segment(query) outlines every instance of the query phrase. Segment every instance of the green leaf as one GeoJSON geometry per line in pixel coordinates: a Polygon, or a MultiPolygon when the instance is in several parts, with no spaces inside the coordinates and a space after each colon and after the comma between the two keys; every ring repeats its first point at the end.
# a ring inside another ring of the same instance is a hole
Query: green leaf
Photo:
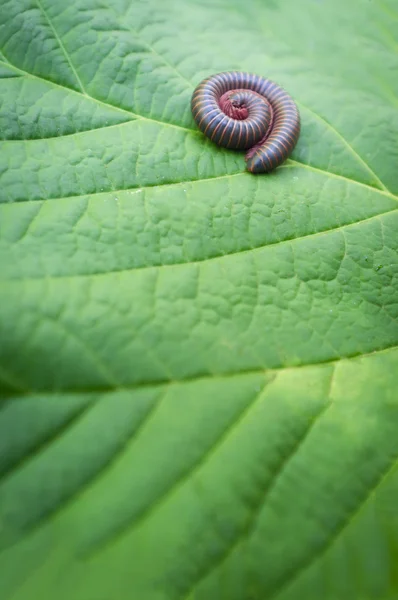
{"type": "Polygon", "coordinates": [[[6,600],[394,600],[398,599],[398,169],[398,91],[397,66],[398,12],[395,0],[245,0],[0,0],[0,598],[6,600]],[[209,74],[234,69],[255,72],[281,83],[297,101],[302,117],[302,134],[291,159],[270,175],[254,176],[246,172],[243,154],[214,147],[196,128],[190,112],[190,98],[197,83],[209,74]]]}

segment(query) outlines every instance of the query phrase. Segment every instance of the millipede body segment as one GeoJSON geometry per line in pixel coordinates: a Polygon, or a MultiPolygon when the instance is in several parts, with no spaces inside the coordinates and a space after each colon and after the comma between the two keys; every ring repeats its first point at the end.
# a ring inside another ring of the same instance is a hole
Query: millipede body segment
{"type": "Polygon", "coordinates": [[[272,81],[254,74],[233,71],[216,74],[202,81],[196,88],[192,96],[191,105],[193,117],[202,132],[218,145],[233,149],[248,150],[246,154],[247,168],[251,173],[262,173],[271,171],[284,162],[291,153],[297,142],[300,131],[300,116],[295,103],[285,90],[272,81]]]}

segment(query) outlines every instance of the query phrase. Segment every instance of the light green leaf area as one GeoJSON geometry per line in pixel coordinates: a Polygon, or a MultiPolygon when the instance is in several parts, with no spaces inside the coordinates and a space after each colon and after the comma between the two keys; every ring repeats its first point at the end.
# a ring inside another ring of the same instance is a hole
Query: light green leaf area
{"type": "Polygon", "coordinates": [[[398,600],[398,5],[393,0],[43,0],[0,0],[0,600],[398,600]],[[297,101],[302,119],[302,134],[290,160],[270,175],[254,176],[246,172],[243,154],[217,148],[197,130],[190,112],[190,99],[196,83],[210,74],[235,69],[258,73],[281,83],[297,101]]]}

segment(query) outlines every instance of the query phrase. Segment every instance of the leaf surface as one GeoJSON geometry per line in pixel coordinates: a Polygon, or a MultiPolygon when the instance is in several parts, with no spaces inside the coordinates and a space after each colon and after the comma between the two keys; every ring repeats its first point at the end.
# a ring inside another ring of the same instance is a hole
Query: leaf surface
{"type": "Polygon", "coordinates": [[[0,597],[5,600],[320,600],[396,600],[398,596],[398,210],[398,81],[397,76],[398,12],[394,0],[302,0],[246,0],[145,0],[0,0],[0,597]],[[244,155],[215,147],[196,129],[189,108],[193,89],[205,75],[232,69],[255,72],[279,81],[297,101],[302,117],[302,134],[292,157],[271,175],[253,176],[245,171],[244,155]]]}

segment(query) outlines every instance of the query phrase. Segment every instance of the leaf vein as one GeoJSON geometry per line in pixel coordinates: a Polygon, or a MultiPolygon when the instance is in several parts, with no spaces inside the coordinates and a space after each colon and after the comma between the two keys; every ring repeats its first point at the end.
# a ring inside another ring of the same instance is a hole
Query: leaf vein
{"type": "Polygon", "coordinates": [[[315,425],[325,413],[331,405],[330,401],[322,405],[319,411],[310,421],[308,426],[298,437],[287,454],[283,456],[262,496],[260,497],[249,518],[243,531],[239,534],[234,542],[226,548],[225,552],[219,557],[211,562],[209,566],[191,586],[188,591],[184,594],[184,600],[189,600],[202,581],[223,564],[240,544],[245,542],[254,532],[260,514],[270,494],[277,484],[284,471],[291,461],[298,453],[303,445],[310,435],[315,425]]]}
{"type": "Polygon", "coordinates": [[[74,65],[73,64],[71,59],[67,51],[52,22],[42,4],[41,0],[35,0],[39,8],[46,20],[66,59],[69,64],[72,71],[77,81],[79,87],[83,95],[87,95],[85,91],[81,80],[74,65]]]}
{"type": "Polygon", "coordinates": [[[265,391],[275,378],[275,374],[271,379],[266,381],[260,391],[248,402],[237,416],[224,430],[217,439],[201,456],[192,467],[185,471],[176,479],[152,502],[131,522],[128,525],[124,524],[98,546],[86,555],[86,559],[90,559],[111,543],[115,543],[115,541],[132,533],[137,527],[142,525],[150,516],[155,511],[172,495],[176,493],[188,480],[192,478],[199,469],[211,459],[222,445],[239,426],[244,419],[262,399],[265,391]]]}
{"type": "Polygon", "coordinates": [[[398,210],[396,208],[352,222],[327,229],[277,241],[255,247],[250,247],[234,251],[227,254],[219,254],[187,262],[164,263],[133,267],[117,270],[100,271],[91,273],[77,273],[65,275],[45,275],[37,277],[22,277],[19,279],[10,279],[0,280],[9,284],[18,285],[24,285],[29,282],[34,281],[48,281],[71,280],[85,278],[89,279],[100,277],[108,277],[117,274],[126,274],[130,273],[161,269],[172,269],[186,266],[186,267],[206,264],[215,261],[223,261],[239,255],[256,253],[265,249],[297,243],[304,240],[311,239],[339,232],[345,233],[347,229],[353,228],[359,225],[380,219],[384,216],[394,213],[398,210]]]}
{"type": "Polygon", "coordinates": [[[211,372],[201,373],[179,379],[168,379],[149,381],[141,381],[131,384],[126,384],[114,386],[97,386],[88,388],[58,388],[53,390],[41,389],[29,389],[28,387],[14,386],[16,393],[7,395],[15,399],[22,397],[27,397],[38,393],[47,394],[67,394],[108,393],[120,390],[129,390],[133,391],[150,387],[158,387],[170,384],[183,385],[207,379],[226,379],[232,377],[241,377],[263,373],[274,373],[302,369],[308,369],[316,367],[325,367],[331,364],[337,364],[343,361],[358,360],[393,351],[398,349],[398,344],[392,344],[392,345],[374,349],[367,352],[356,352],[326,359],[321,361],[295,364],[276,365],[271,367],[257,367],[228,372],[211,372]]]}
{"type": "Polygon", "coordinates": [[[398,456],[395,456],[380,475],[377,479],[374,485],[370,487],[365,495],[359,503],[337,529],[326,543],[323,549],[319,552],[312,554],[283,578],[283,582],[275,588],[267,598],[267,600],[274,600],[278,597],[299,578],[302,573],[312,567],[314,563],[324,556],[327,551],[340,537],[358,515],[370,499],[374,496],[398,465],[398,456]]]}
{"type": "Polygon", "coordinates": [[[328,121],[316,112],[305,105],[301,102],[297,103],[303,107],[303,108],[315,116],[319,120],[341,140],[348,150],[354,157],[368,172],[375,180],[383,191],[391,193],[389,189],[387,188],[376,174],[360,155],[357,153],[353,147],[339,131],[328,121]]]}

